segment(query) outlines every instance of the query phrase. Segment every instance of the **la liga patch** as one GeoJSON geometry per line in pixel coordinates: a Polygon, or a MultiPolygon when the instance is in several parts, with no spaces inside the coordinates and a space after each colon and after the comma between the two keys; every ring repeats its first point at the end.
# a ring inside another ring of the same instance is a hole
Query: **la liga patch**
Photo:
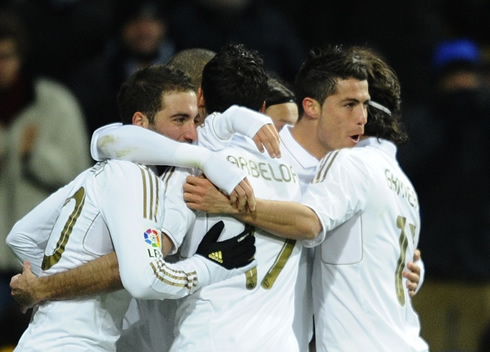
{"type": "Polygon", "coordinates": [[[147,244],[154,248],[160,248],[161,244],[160,243],[160,237],[158,231],[154,229],[147,229],[144,233],[144,239],[147,244]]]}

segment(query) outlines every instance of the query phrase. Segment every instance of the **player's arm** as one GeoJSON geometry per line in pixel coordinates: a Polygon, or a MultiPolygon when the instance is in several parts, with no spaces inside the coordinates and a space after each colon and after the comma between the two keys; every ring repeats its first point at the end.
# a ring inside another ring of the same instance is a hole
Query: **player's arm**
{"type": "Polygon", "coordinates": [[[155,174],[148,169],[134,164],[113,163],[105,175],[107,181],[115,179],[119,182],[98,182],[95,192],[100,211],[110,232],[113,245],[118,258],[121,281],[125,289],[135,298],[142,299],[180,298],[190,294],[202,286],[240,274],[254,266],[253,256],[255,252],[254,239],[250,234],[238,235],[230,241],[216,242],[223,229],[213,227],[206,237],[211,239],[202,252],[188,259],[175,263],[167,263],[161,253],[160,228],[164,206],[162,197],[164,190],[162,183],[155,174]],[[220,251],[230,260],[223,260],[232,264],[229,268],[204,257],[215,252],[206,253],[208,247],[215,251],[220,251]],[[121,185],[132,185],[127,187],[121,193],[121,185]]]}
{"type": "Polygon", "coordinates": [[[228,145],[232,137],[236,132],[252,139],[260,152],[267,151],[271,157],[280,157],[280,153],[279,136],[270,117],[256,111],[247,108],[234,105],[229,108],[220,114],[215,113],[207,116],[203,125],[198,128],[199,144],[211,150],[218,150],[228,145]]]}
{"type": "Polygon", "coordinates": [[[199,177],[189,176],[184,187],[184,199],[189,208],[215,214],[229,214],[242,221],[263,229],[280,237],[295,239],[313,239],[322,231],[322,225],[315,212],[308,207],[299,203],[282,201],[275,201],[259,199],[256,200],[256,207],[254,211],[240,211],[230,200],[227,196],[220,192],[208,180],[199,177]]]}
{"type": "Polygon", "coordinates": [[[115,253],[110,253],[78,267],[67,271],[43,277],[37,277],[32,272],[30,262],[25,262],[22,274],[18,274],[12,277],[10,284],[12,296],[24,311],[43,301],[50,300],[67,300],[80,297],[97,294],[115,291],[123,288],[121,282],[119,274],[117,258],[115,253]]]}
{"type": "Polygon", "coordinates": [[[26,261],[31,263],[33,272],[38,276],[41,271],[41,266],[46,244],[48,240],[55,222],[59,215],[64,202],[70,189],[69,185],[60,189],[51,195],[32,210],[15,224],[9,233],[6,239],[6,243],[12,250],[20,262],[20,265],[26,261]]]}
{"type": "MultiPolygon", "coordinates": [[[[232,194],[238,186],[243,189],[243,183],[246,173],[215,154],[208,149],[191,144],[178,142],[150,130],[134,125],[122,125],[117,123],[101,127],[93,133],[91,144],[91,153],[93,158],[98,161],[110,159],[126,160],[141,163],[147,165],[165,165],[189,168],[195,168],[201,170],[210,180],[227,194],[232,194]]],[[[248,199],[253,199],[253,193],[252,189],[246,189],[248,199]]]]}
{"type": "Polygon", "coordinates": [[[172,299],[181,298],[191,294],[202,287],[208,285],[240,275],[254,268],[257,264],[254,258],[255,250],[255,237],[249,232],[244,232],[224,241],[217,241],[224,227],[223,221],[219,221],[205,235],[195,254],[189,258],[175,263],[168,263],[162,258],[154,259],[145,267],[141,267],[137,274],[142,275],[146,283],[140,284],[128,275],[131,281],[126,281],[121,267],[121,273],[124,286],[132,296],[141,299],[172,299]]]}
{"type": "MultiPolygon", "coordinates": [[[[73,269],[47,276],[41,277],[36,276],[32,271],[31,263],[27,261],[24,263],[23,272],[12,277],[10,284],[12,297],[20,305],[22,310],[25,311],[30,308],[41,302],[49,300],[66,300],[116,291],[124,288],[120,278],[118,262],[116,254],[113,252],[93,260],[73,269]]],[[[167,236],[162,236],[163,247],[163,255],[168,254],[172,249],[172,243],[167,236]]]]}

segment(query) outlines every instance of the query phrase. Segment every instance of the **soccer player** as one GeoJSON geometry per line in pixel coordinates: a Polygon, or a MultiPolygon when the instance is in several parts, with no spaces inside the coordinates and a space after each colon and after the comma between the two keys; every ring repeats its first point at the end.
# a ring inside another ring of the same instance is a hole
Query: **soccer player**
{"type": "MultiPolygon", "coordinates": [[[[99,163],[81,174],[69,184],[53,194],[17,223],[9,234],[7,242],[22,261],[30,259],[35,273],[47,277],[52,274],[69,270],[113,251],[117,254],[121,280],[125,290],[119,290],[117,285],[109,286],[110,293],[84,296],[72,300],[43,302],[35,309],[31,323],[19,342],[16,351],[70,350],[75,351],[113,351],[121,330],[122,318],[127,309],[131,295],[138,298],[178,298],[192,293],[204,285],[240,274],[255,266],[253,237],[244,232],[225,241],[216,242],[223,229],[223,222],[209,229],[194,257],[171,265],[163,260],[163,256],[175,250],[179,245],[184,234],[171,230],[179,228],[180,224],[172,226],[169,220],[162,233],[164,215],[177,203],[166,203],[167,183],[172,177],[172,169],[167,170],[160,179],[151,167],[126,161],[111,160],[99,163]]],[[[160,66],[153,66],[136,72],[121,88],[118,98],[122,121],[151,129],[181,142],[192,142],[196,139],[197,105],[195,88],[183,73],[160,66]]],[[[173,152],[194,153],[207,156],[207,160],[228,174],[229,179],[223,182],[225,190],[231,184],[241,184],[245,175],[225,162],[219,162],[204,149],[184,143],[173,142],[173,152]]]]}
{"type": "MultiPolygon", "coordinates": [[[[258,267],[247,274],[198,292],[189,299],[180,300],[177,315],[176,337],[170,351],[193,351],[236,350],[240,351],[265,350],[299,351],[299,347],[292,329],[294,289],[302,246],[299,242],[279,239],[264,231],[255,229],[258,267]],[[209,328],[204,329],[197,327],[205,318],[209,328]]],[[[223,111],[233,104],[240,104],[263,112],[267,80],[260,55],[239,45],[230,45],[225,47],[205,66],[202,81],[202,90],[206,111],[223,111]]],[[[299,199],[300,193],[299,179],[290,164],[258,152],[254,144],[240,135],[235,135],[229,141],[229,146],[219,151],[223,158],[248,173],[250,182],[256,191],[271,199],[299,199]]],[[[221,219],[225,223],[225,228],[243,231],[246,226],[230,217],[224,218],[198,213],[196,220],[179,251],[182,257],[192,256],[205,230],[221,219]]],[[[249,122],[245,115],[239,121],[246,126],[249,122]]],[[[208,121],[215,113],[206,118],[205,127],[209,128],[208,121]]],[[[206,141],[206,147],[214,148],[206,141]]],[[[188,175],[184,173],[182,183],[188,175]]]]}
{"type": "Polygon", "coordinates": [[[277,130],[280,132],[285,125],[294,125],[298,118],[298,108],[296,103],[294,94],[287,85],[288,84],[271,73],[269,73],[268,80],[268,89],[266,99],[266,105],[264,113],[271,117],[277,130]]]}
{"type": "MultiPolygon", "coordinates": [[[[405,288],[407,280],[403,273],[414,254],[420,231],[420,219],[417,195],[411,183],[398,164],[396,157],[397,146],[406,143],[407,137],[400,120],[400,88],[397,76],[387,64],[367,49],[352,48],[352,58],[368,67],[368,81],[354,82],[341,78],[337,78],[337,91],[341,92],[355,84],[363,86],[369,82],[369,121],[355,129],[346,128],[344,133],[337,133],[337,139],[330,138],[331,142],[355,144],[355,148],[345,148],[328,152],[322,160],[312,181],[307,187],[300,203],[257,200],[256,211],[240,212],[232,207],[226,197],[214,191],[214,199],[209,195],[202,204],[202,189],[186,195],[190,207],[215,213],[234,213],[237,219],[254,224],[286,238],[302,239],[306,246],[315,248],[312,281],[317,351],[394,351],[428,351],[428,346],[420,336],[420,324],[410,302],[411,291],[405,288]]],[[[339,100],[339,108],[348,110],[352,109],[352,100],[339,100]]],[[[314,98],[310,105],[321,112],[318,101],[314,98]]],[[[309,59],[310,64],[315,62],[315,55],[309,59]]]]}
{"type": "MultiPolygon", "coordinates": [[[[331,148],[353,147],[351,138],[341,139],[335,136],[343,134],[347,135],[349,130],[356,129],[358,124],[365,123],[366,93],[365,89],[357,90],[337,90],[337,83],[347,77],[356,77],[360,80],[364,80],[367,76],[359,63],[353,61],[352,57],[347,51],[338,49],[326,50],[315,53],[314,61],[304,65],[302,74],[298,76],[298,85],[304,87],[302,93],[300,102],[304,100],[311,105],[313,95],[317,101],[324,101],[324,108],[320,110],[308,108],[303,109],[301,117],[295,126],[286,126],[281,132],[282,159],[290,162],[299,178],[303,190],[313,178],[320,159],[331,148]],[[336,132],[326,138],[324,134],[331,130],[336,132]],[[350,106],[349,110],[338,102],[343,101],[350,106]],[[317,93],[318,87],[329,93],[317,93]],[[325,126],[323,130],[318,126],[325,126]],[[328,94],[325,98],[322,94],[328,94]],[[331,144],[326,143],[331,140],[331,144]]],[[[300,350],[305,351],[311,338],[311,304],[310,291],[306,287],[308,283],[306,270],[307,262],[305,253],[301,256],[300,273],[296,286],[296,294],[295,298],[300,309],[296,309],[295,314],[294,328],[300,345],[300,350]]],[[[411,289],[417,286],[418,279],[418,268],[415,264],[409,274],[411,289]]],[[[192,181],[186,187],[198,186],[202,183],[210,184],[204,178],[188,177],[192,181]]],[[[190,187],[185,194],[190,195],[190,187]]],[[[191,199],[187,198],[191,207],[191,199]]],[[[152,153],[149,149],[145,153],[152,153]]],[[[208,185],[214,190],[214,186],[208,185]]]]}

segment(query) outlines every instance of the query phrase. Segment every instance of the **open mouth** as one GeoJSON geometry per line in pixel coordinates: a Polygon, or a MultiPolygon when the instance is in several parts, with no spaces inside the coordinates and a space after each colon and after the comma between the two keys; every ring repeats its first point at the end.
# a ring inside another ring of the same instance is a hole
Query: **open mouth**
{"type": "Polygon", "coordinates": [[[360,136],[362,135],[354,135],[350,136],[351,140],[355,143],[357,144],[360,140],[360,136]]]}

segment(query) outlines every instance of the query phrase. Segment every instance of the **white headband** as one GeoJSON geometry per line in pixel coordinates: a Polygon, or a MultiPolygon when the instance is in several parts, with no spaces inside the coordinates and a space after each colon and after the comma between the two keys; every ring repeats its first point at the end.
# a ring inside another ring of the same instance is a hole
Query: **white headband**
{"type": "Polygon", "coordinates": [[[371,100],[367,103],[370,105],[386,113],[390,116],[392,114],[390,110],[384,106],[374,101],[371,100]]]}

